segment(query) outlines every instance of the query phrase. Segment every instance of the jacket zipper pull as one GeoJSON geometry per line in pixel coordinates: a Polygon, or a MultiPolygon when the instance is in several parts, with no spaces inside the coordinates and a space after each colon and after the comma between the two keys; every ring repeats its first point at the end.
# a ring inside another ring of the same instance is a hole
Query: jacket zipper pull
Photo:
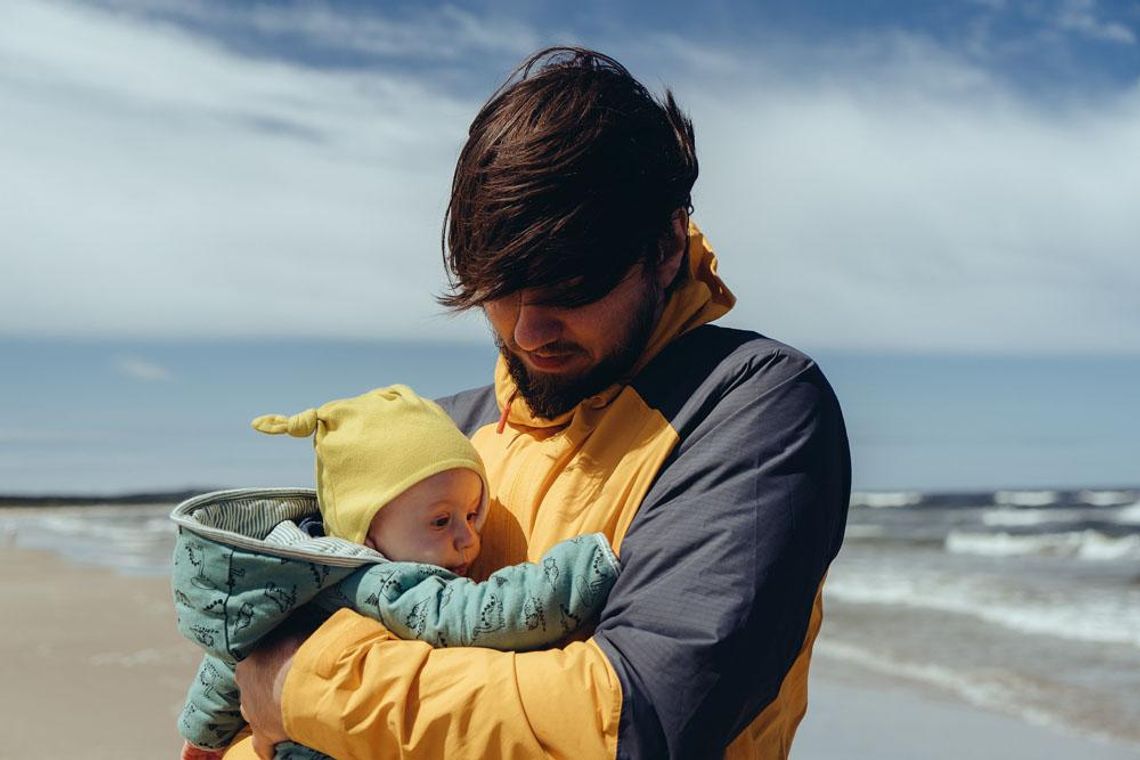
{"type": "Polygon", "coordinates": [[[513,392],[504,406],[497,428],[497,434],[501,434],[504,432],[509,416],[511,406],[517,393],[517,391],[513,392]]]}

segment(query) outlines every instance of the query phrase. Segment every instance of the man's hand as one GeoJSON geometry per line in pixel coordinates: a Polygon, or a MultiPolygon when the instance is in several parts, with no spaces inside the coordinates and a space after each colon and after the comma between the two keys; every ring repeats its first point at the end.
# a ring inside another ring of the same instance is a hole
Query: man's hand
{"type": "Polygon", "coordinates": [[[252,748],[261,759],[273,760],[275,744],[289,739],[285,731],[282,712],[282,700],[284,683],[295,654],[310,633],[318,627],[320,621],[299,613],[264,639],[252,654],[236,666],[235,679],[241,694],[241,712],[253,731],[252,748]]]}

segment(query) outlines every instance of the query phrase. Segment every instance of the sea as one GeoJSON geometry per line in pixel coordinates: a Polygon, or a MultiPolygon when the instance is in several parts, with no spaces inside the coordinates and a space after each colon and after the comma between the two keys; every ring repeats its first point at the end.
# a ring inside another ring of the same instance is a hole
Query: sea
{"type": "MultiPolygon", "coordinates": [[[[300,440],[260,435],[249,428],[250,419],[266,413],[288,414],[383,385],[405,383],[432,398],[490,382],[496,355],[490,339],[468,343],[283,339],[191,341],[0,339],[0,495],[104,495],[267,485],[306,485],[312,483],[312,448],[300,440]]],[[[1119,488],[1140,487],[1140,356],[1011,357],[849,353],[800,345],[820,364],[841,400],[852,449],[854,487],[858,490],[961,491],[965,490],[1119,488]]]]}
{"type": "MultiPolygon", "coordinates": [[[[901,682],[1034,723],[1140,744],[1140,359],[1127,357],[998,357],[867,355],[812,350],[840,397],[851,440],[854,486],[845,542],[825,584],[825,614],[814,666],[858,682],[867,678],[901,682]]],[[[160,575],[168,572],[173,540],[169,498],[138,495],[242,486],[312,485],[312,450],[306,441],[260,435],[248,429],[248,419],[267,412],[291,413],[380,385],[403,381],[434,397],[487,382],[496,356],[488,346],[294,341],[199,343],[0,341],[0,551],[16,547],[53,551],[69,562],[110,567],[124,574],[160,575]]]]}
{"type": "Polygon", "coordinates": [[[853,495],[844,545],[827,578],[824,597],[824,626],[817,644],[817,656],[850,666],[856,684],[869,673],[936,691],[979,707],[1083,735],[1114,739],[1134,744],[1140,757],[1140,490],[1079,489],[930,493],[918,491],[860,492],[853,495]]]}
{"type": "MultiPolygon", "coordinates": [[[[936,692],[979,707],[1070,732],[1135,744],[1140,754],[1140,490],[1087,489],[1074,491],[921,492],[917,491],[868,491],[853,494],[845,542],[825,584],[823,629],[816,645],[816,667],[840,671],[856,685],[871,677],[936,692]]],[[[169,502],[130,505],[102,504],[0,508],[0,551],[12,547],[52,551],[68,562],[111,568],[128,575],[166,575],[175,542],[169,502]]]]}

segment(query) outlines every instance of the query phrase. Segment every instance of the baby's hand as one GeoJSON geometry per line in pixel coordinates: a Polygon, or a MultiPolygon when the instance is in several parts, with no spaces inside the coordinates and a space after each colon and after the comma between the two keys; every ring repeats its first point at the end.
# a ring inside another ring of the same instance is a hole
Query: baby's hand
{"type": "Polygon", "coordinates": [[[222,760],[223,754],[223,750],[212,750],[198,747],[185,740],[184,742],[179,760],[222,760]]]}

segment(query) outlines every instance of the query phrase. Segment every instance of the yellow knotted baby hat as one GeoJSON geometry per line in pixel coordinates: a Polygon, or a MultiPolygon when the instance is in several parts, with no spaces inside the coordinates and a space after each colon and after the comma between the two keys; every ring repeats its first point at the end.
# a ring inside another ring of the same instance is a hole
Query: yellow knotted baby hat
{"type": "Polygon", "coordinates": [[[326,533],[361,544],[377,511],[409,487],[437,473],[458,468],[474,471],[482,481],[483,491],[475,528],[480,529],[486,516],[489,492],[484,465],[472,444],[441,407],[404,385],[393,385],[347,399],[336,400],[292,416],[264,415],[252,421],[253,428],[261,432],[302,437],[315,436],[317,495],[326,533]]]}

